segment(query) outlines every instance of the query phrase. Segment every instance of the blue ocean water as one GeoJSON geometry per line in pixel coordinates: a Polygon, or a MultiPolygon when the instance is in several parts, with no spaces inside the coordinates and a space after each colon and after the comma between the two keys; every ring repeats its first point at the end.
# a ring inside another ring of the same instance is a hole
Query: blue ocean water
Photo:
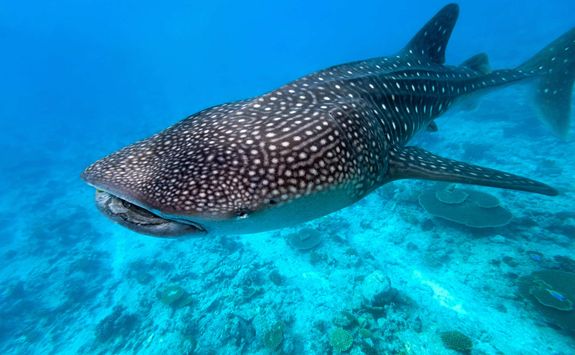
{"type": "MultiPolygon", "coordinates": [[[[437,1],[369,1],[291,2],[85,1],[60,0],[51,2],[29,1],[3,3],[0,12],[0,167],[0,229],[2,236],[0,282],[0,352],[5,354],[126,353],[151,354],[261,353],[322,354],[343,350],[356,354],[449,354],[448,344],[472,342],[472,354],[575,354],[575,293],[572,276],[575,271],[574,139],[558,140],[535,116],[528,87],[521,85],[498,90],[483,97],[477,109],[452,112],[438,120],[439,132],[420,134],[413,142],[442,155],[528,176],[559,188],[561,195],[552,197],[502,190],[468,187],[494,195],[514,217],[506,226],[478,230],[435,218],[419,205],[418,196],[435,183],[405,180],[386,185],[352,206],[302,226],[252,235],[211,235],[197,238],[159,239],[140,235],[110,222],[95,209],[93,190],[78,178],[90,163],[126,145],[150,135],[205,107],[262,94],[308,73],[336,64],[396,53],[445,2],[437,1]],[[311,249],[301,250],[292,240],[305,232],[322,241],[311,249]],[[535,273],[552,270],[548,278],[535,273]]],[[[447,49],[447,63],[457,64],[479,52],[488,52],[493,68],[515,67],[573,26],[574,1],[465,1],[460,1],[461,15],[447,49]]]]}

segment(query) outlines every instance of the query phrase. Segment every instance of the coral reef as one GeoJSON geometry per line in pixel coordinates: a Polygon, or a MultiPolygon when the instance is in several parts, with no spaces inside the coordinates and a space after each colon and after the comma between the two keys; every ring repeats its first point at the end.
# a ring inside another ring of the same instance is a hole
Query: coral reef
{"type": "Polygon", "coordinates": [[[455,189],[452,184],[445,187],[440,183],[438,186],[424,191],[420,194],[419,199],[420,204],[426,211],[434,216],[439,217],[460,224],[475,228],[479,228],[500,227],[508,224],[512,217],[511,213],[506,209],[500,206],[498,200],[494,197],[485,193],[468,189],[455,189]]]}

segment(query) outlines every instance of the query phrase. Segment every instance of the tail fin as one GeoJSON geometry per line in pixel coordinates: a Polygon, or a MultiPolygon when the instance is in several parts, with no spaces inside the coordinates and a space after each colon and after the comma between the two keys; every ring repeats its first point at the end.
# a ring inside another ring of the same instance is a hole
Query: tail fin
{"type": "Polygon", "coordinates": [[[549,124],[555,133],[562,138],[566,138],[568,133],[570,124],[571,104],[572,91],[575,78],[575,27],[554,41],[516,69],[536,75],[541,75],[541,79],[537,86],[536,97],[536,103],[543,120],[549,124]]]}

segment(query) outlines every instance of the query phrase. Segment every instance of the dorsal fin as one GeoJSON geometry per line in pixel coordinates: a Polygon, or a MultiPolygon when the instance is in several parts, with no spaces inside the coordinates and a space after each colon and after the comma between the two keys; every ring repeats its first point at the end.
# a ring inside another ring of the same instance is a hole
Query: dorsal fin
{"type": "Polygon", "coordinates": [[[431,62],[442,64],[445,62],[445,50],[449,39],[459,14],[459,6],[456,4],[449,4],[444,7],[430,20],[426,24],[411,40],[401,52],[402,55],[413,55],[431,62]]]}
{"type": "Polygon", "coordinates": [[[473,56],[468,59],[461,64],[461,66],[474,70],[483,74],[489,74],[491,71],[488,57],[486,53],[480,53],[473,56]]]}

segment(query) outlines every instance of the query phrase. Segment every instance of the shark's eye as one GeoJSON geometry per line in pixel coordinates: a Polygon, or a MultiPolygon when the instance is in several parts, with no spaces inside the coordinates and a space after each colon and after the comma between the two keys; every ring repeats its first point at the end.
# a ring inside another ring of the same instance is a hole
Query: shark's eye
{"type": "Polygon", "coordinates": [[[233,213],[235,214],[237,218],[246,218],[248,215],[248,210],[243,208],[237,210],[233,213]]]}

